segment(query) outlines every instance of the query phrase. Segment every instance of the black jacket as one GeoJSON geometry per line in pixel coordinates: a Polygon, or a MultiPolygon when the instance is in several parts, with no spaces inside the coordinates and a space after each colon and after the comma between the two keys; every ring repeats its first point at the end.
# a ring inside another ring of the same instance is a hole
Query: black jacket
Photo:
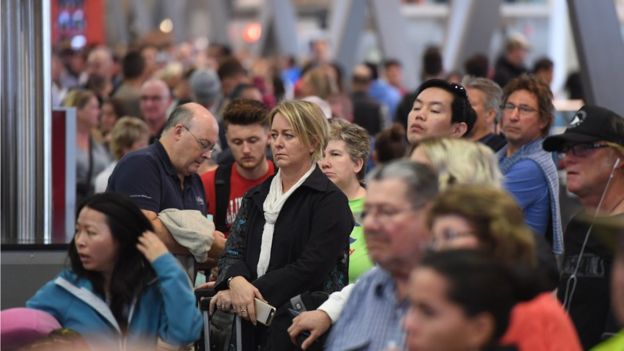
{"type": "MultiPolygon", "coordinates": [[[[316,166],[315,170],[288,199],[283,206],[275,224],[271,255],[267,272],[262,277],[257,278],[256,268],[259,258],[264,223],[263,204],[268,194],[272,177],[248,192],[244,198],[236,219],[232,226],[226,245],[225,254],[219,261],[219,275],[216,286],[217,290],[227,289],[227,279],[236,276],[243,276],[255,286],[269,303],[279,309],[276,319],[292,297],[305,292],[322,291],[329,293],[343,288],[348,282],[348,257],[349,237],[354,224],[346,196],[316,166]]],[[[285,334],[285,327],[275,326],[280,334],[285,334]]]]}

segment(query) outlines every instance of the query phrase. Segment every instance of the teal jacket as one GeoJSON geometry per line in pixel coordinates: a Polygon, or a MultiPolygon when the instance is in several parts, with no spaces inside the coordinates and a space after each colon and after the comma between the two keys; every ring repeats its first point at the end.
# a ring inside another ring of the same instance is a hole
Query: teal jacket
{"type": "Polygon", "coordinates": [[[105,346],[109,349],[133,349],[132,345],[147,347],[153,347],[159,339],[170,345],[180,346],[192,343],[198,339],[202,328],[202,319],[199,311],[196,307],[194,295],[188,277],[171,254],[167,253],[154,261],[152,266],[158,278],[148,284],[129,308],[128,331],[126,336],[122,337],[118,324],[103,297],[94,292],[91,282],[85,278],[79,278],[70,270],[63,271],[57,278],[47,283],[26,303],[27,307],[45,311],[53,315],[63,327],[71,329],[79,333],[92,345],[105,346]]]}

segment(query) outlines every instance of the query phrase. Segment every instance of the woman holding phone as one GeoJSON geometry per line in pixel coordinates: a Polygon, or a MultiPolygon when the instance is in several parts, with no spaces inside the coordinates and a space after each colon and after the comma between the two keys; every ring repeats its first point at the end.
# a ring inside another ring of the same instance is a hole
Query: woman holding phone
{"type": "Polygon", "coordinates": [[[314,104],[302,101],[284,101],[269,113],[271,127],[270,142],[275,164],[279,167],[277,174],[246,194],[227,241],[225,254],[219,262],[220,273],[216,283],[217,294],[211,301],[211,310],[217,308],[234,312],[249,323],[243,323],[243,350],[269,349],[286,350],[295,348],[286,332],[292,317],[289,313],[290,299],[306,292],[319,292],[330,293],[340,289],[348,283],[347,262],[349,235],[353,227],[353,219],[346,196],[327,178],[316,164],[326,146],[328,133],[328,124],[321,110],[314,104]],[[265,301],[278,309],[273,323],[268,327],[256,323],[255,298],[265,301]]]}

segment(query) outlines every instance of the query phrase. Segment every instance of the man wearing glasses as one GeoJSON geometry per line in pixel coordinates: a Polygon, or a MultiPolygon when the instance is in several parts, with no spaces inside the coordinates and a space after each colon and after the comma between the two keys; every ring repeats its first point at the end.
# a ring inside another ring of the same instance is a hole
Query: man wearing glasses
{"type": "MultiPolygon", "coordinates": [[[[213,115],[200,105],[193,102],[176,107],[163,128],[162,136],[148,147],[125,155],[118,163],[109,180],[107,191],[121,192],[130,196],[142,210],[154,227],[154,231],[172,253],[180,255],[189,255],[189,250],[179,244],[174,238],[158,216],[160,212],[166,209],[197,210],[205,217],[207,213],[204,191],[200,177],[196,173],[201,164],[209,159],[218,137],[218,124],[213,115]]],[[[223,250],[225,240],[222,234],[215,232],[214,239],[209,255],[217,258],[223,250]]]]}
{"type": "Polygon", "coordinates": [[[566,174],[568,191],[578,196],[583,208],[582,213],[576,215],[566,227],[565,238],[565,250],[560,281],[558,289],[558,297],[570,315],[576,327],[584,349],[588,349],[618,330],[614,319],[610,312],[609,278],[613,261],[612,253],[592,231],[593,222],[605,217],[613,219],[624,218],[624,118],[607,109],[595,106],[586,105],[577,112],[570,125],[563,134],[552,136],[545,139],[542,147],[547,151],[555,151],[561,154],[566,174]],[[582,219],[589,217],[590,221],[582,219]]]}
{"type": "Polygon", "coordinates": [[[551,154],[542,149],[543,138],[547,136],[554,117],[553,95],[546,84],[532,76],[523,75],[510,81],[504,89],[501,126],[508,143],[497,154],[501,171],[505,177],[504,186],[514,197],[523,210],[525,222],[536,234],[544,237],[551,244],[553,252],[558,255],[563,254],[563,240],[559,204],[559,186],[557,170],[551,154]]]}
{"type": "MultiPolygon", "coordinates": [[[[370,350],[405,349],[405,333],[400,323],[408,308],[407,293],[407,284],[410,272],[419,262],[430,239],[426,223],[427,212],[438,192],[438,182],[436,173],[425,165],[405,160],[399,160],[376,168],[367,176],[368,191],[362,216],[369,257],[378,265],[360,278],[352,288],[344,306],[340,306],[339,311],[325,312],[334,314],[332,320],[337,320],[328,338],[325,350],[370,350]]],[[[299,324],[296,317],[293,324],[288,331],[294,341],[303,330],[309,329],[304,325],[299,324]]],[[[305,343],[304,348],[308,348],[310,342],[318,337],[319,330],[312,330],[313,335],[305,343]]]]}
{"type": "Polygon", "coordinates": [[[167,112],[172,103],[171,95],[168,87],[166,83],[159,79],[149,79],[140,87],[140,100],[139,105],[141,116],[148,125],[151,133],[150,144],[159,138],[163,130],[164,125],[167,120],[167,112]]]}

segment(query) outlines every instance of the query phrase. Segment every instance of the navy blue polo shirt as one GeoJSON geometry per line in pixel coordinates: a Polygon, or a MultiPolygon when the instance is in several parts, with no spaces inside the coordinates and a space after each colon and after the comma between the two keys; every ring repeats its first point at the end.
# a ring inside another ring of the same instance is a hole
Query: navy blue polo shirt
{"type": "Polygon", "coordinates": [[[170,208],[199,210],[205,216],[207,212],[204,189],[200,178],[196,173],[184,178],[184,189],[181,188],[179,177],[160,141],[156,141],[148,147],[127,154],[118,162],[109,180],[106,191],[125,193],[142,209],[158,213],[163,210],[170,208]]]}

